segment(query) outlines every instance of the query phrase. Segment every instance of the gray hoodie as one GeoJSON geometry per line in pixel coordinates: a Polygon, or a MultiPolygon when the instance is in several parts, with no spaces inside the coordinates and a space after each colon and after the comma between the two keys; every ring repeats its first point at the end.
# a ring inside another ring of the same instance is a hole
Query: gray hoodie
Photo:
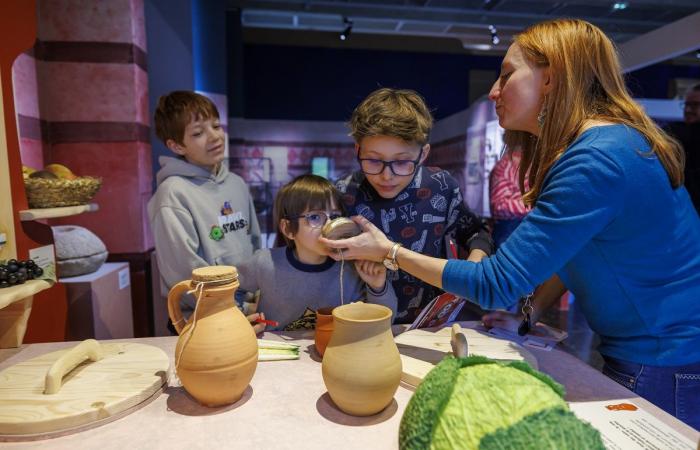
{"type": "Polygon", "coordinates": [[[252,200],[248,188],[242,178],[230,172],[223,162],[215,175],[180,158],[163,156],[159,158],[161,168],[157,175],[157,190],[148,203],[148,214],[157,252],[157,259],[164,293],[178,282],[190,278],[192,269],[212,265],[236,265],[252,256],[253,252],[260,247],[260,231],[252,200]]]}

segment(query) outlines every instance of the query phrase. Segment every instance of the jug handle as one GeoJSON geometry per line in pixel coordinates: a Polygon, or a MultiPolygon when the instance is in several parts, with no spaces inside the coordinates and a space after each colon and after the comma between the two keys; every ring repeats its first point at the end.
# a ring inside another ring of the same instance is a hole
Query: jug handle
{"type": "Polygon", "coordinates": [[[191,283],[190,279],[178,283],[169,291],[168,298],[168,310],[170,318],[178,334],[180,334],[186,323],[185,319],[183,317],[180,304],[181,295],[186,291],[190,289],[191,283]]]}

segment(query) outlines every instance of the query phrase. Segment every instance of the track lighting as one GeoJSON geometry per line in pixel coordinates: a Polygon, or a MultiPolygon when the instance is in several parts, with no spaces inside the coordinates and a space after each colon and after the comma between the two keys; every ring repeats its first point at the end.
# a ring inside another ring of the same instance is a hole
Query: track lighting
{"type": "Polygon", "coordinates": [[[491,41],[492,45],[497,45],[500,43],[500,39],[498,36],[496,27],[492,25],[489,25],[489,30],[491,37],[491,41]]]}
{"type": "Polygon", "coordinates": [[[341,33],[339,37],[341,41],[344,41],[348,39],[352,30],[353,25],[353,21],[349,19],[346,17],[344,17],[343,20],[345,27],[344,31],[341,33]]]}

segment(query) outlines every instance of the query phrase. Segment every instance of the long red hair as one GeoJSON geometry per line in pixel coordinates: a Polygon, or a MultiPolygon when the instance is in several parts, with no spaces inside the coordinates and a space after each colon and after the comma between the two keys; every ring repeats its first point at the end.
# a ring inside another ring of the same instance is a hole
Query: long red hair
{"type": "Polygon", "coordinates": [[[683,184],[684,154],[679,144],[656,125],[631,97],[626,88],[617,52],[612,42],[599,28],[586,21],[575,19],[558,19],[535,24],[514,38],[514,45],[518,45],[529,60],[540,67],[548,67],[552,76],[553,88],[544,100],[545,119],[538,137],[523,131],[506,131],[505,140],[509,147],[522,146],[523,152],[519,175],[521,189],[524,193],[524,179],[528,178],[530,188],[523,198],[526,204],[532,206],[539,195],[546,175],[552,166],[581,132],[586,120],[596,120],[624,124],[638,130],[647,140],[667,172],[671,184],[675,189],[683,184]]]}

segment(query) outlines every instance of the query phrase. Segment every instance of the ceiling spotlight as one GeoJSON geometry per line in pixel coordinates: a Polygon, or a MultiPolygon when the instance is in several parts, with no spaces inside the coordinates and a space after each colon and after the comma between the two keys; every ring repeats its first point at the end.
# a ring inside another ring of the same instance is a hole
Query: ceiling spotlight
{"type": "Polygon", "coordinates": [[[612,7],[613,10],[615,11],[619,10],[623,10],[627,8],[628,6],[628,2],[626,1],[618,1],[620,2],[615,2],[612,7]]]}
{"type": "Polygon", "coordinates": [[[496,27],[490,24],[488,28],[491,36],[491,41],[493,45],[497,45],[500,43],[500,39],[498,36],[496,27]]]}
{"type": "Polygon", "coordinates": [[[352,30],[353,25],[353,21],[347,18],[348,17],[343,17],[343,22],[345,26],[345,28],[339,37],[341,41],[344,41],[348,39],[352,30]]]}

